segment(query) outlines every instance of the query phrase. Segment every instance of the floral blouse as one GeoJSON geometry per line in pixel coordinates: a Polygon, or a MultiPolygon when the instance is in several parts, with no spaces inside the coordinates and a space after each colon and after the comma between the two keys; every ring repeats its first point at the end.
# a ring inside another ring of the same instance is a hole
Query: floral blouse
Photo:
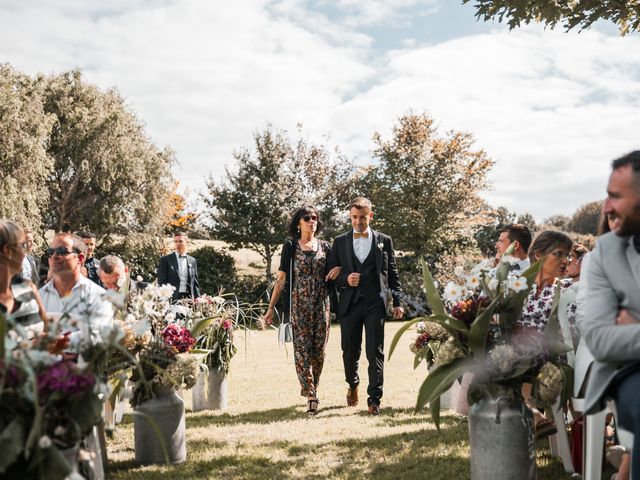
{"type": "MultiPolygon", "coordinates": [[[[544,331],[551,315],[551,311],[557,283],[559,281],[560,283],[561,292],[572,288],[572,281],[569,279],[560,279],[552,284],[546,286],[539,291],[536,283],[533,284],[529,295],[525,301],[520,319],[518,321],[519,325],[529,328],[534,328],[540,331],[544,331]]],[[[573,335],[575,328],[576,314],[577,306],[575,302],[571,302],[567,307],[568,311],[568,319],[573,335]]]]}

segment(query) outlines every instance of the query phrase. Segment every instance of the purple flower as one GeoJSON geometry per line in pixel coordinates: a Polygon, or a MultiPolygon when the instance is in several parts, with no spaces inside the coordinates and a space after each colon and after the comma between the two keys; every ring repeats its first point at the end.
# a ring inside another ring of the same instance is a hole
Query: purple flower
{"type": "Polygon", "coordinates": [[[58,392],[65,396],[68,396],[84,392],[92,388],[95,383],[95,378],[91,372],[82,372],[78,366],[74,362],[66,360],[62,360],[51,365],[37,374],[37,383],[39,396],[46,401],[49,396],[58,392]]]}

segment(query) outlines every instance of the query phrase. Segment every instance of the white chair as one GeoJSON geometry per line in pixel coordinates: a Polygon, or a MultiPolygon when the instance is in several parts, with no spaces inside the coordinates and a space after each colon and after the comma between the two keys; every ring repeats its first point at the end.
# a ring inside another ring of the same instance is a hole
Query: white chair
{"type": "MultiPolygon", "coordinates": [[[[620,427],[618,422],[616,422],[616,431],[618,439],[621,445],[625,447],[629,451],[633,450],[634,439],[634,435],[632,432],[625,430],[620,427]]],[[[609,401],[607,404],[609,408],[617,419],[617,411],[616,406],[614,401],[609,401]]],[[[634,480],[631,477],[631,471],[630,474],[630,480],[634,480]]]]}

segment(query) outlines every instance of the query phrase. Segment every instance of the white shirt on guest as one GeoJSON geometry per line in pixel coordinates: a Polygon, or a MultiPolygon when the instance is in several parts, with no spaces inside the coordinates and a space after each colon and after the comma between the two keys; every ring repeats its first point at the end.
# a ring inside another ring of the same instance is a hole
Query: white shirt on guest
{"type": "MultiPolygon", "coordinates": [[[[111,303],[103,299],[104,289],[84,276],[81,276],[72,288],[71,295],[64,297],[60,296],[54,285],[54,278],[46,283],[39,291],[45,311],[57,317],[67,313],[70,318],[84,318],[90,312],[91,323],[90,327],[92,338],[99,339],[101,329],[112,325],[114,311],[111,303]]],[[[80,341],[81,330],[79,326],[70,336],[71,347],[75,345],[80,341]]]]}
{"type": "Polygon", "coordinates": [[[355,233],[359,233],[354,230],[353,247],[355,255],[361,263],[364,263],[370,252],[371,246],[373,241],[371,229],[367,227],[366,233],[369,233],[367,238],[362,237],[355,239],[355,233]]]}
{"type": "Polygon", "coordinates": [[[175,254],[177,259],[178,267],[178,272],[180,280],[179,289],[178,287],[178,292],[183,293],[187,293],[188,277],[188,265],[186,256],[186,252],[182,257],[176,250],[175,254]]]}
{"type": "Polygon", "coordinates": [[[32,266],[27,256],[25,255],[22,262],[22,267],[21,276],[22,276],[24,280],[31,280],[33,271],[32,266]]]}

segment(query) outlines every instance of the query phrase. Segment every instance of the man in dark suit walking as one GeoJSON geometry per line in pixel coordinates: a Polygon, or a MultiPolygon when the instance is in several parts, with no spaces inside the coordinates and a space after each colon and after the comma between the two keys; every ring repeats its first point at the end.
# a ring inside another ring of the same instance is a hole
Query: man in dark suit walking
{"type": "Polygon", "coordinates": [[[197,272],[197,263],[195,258],[187,254],[188,237],[186,233],[179,232],[174,235],[175,252],[161,258],[158,265],[157,272],[158,285],[170,284],[176,288],[172,298],[173,302],[185,298],[196,298],[200,296],[199,286],[197,272]]]}
{"type": "Polygon", "coordinates": [[[338,289],[339,297],[337,316],[341,327],[341,340],[346,380],[349,385],[346,402],[350,407],[358,404],[358,387],[360,380],[358,374],[358,362],[361,354],[363,326],[366,338],[366,354],[368,362],[368,410],[371,415],[378,415],[382,396],[384,356],[384,324],[387,313],[389,293],[393,300],[393,317],[401,320],[404,311],[400,304],[401,290],[392,239],[388,236],[371,229],[369,225],[373,215],[371,202],[365,198],[357,198],[350,204],[350,214],[353,230],[338,236],[335,240],[328,259],[328,270],[336,266],[342,267],[341,273],[333,282],[338,289]]]}

